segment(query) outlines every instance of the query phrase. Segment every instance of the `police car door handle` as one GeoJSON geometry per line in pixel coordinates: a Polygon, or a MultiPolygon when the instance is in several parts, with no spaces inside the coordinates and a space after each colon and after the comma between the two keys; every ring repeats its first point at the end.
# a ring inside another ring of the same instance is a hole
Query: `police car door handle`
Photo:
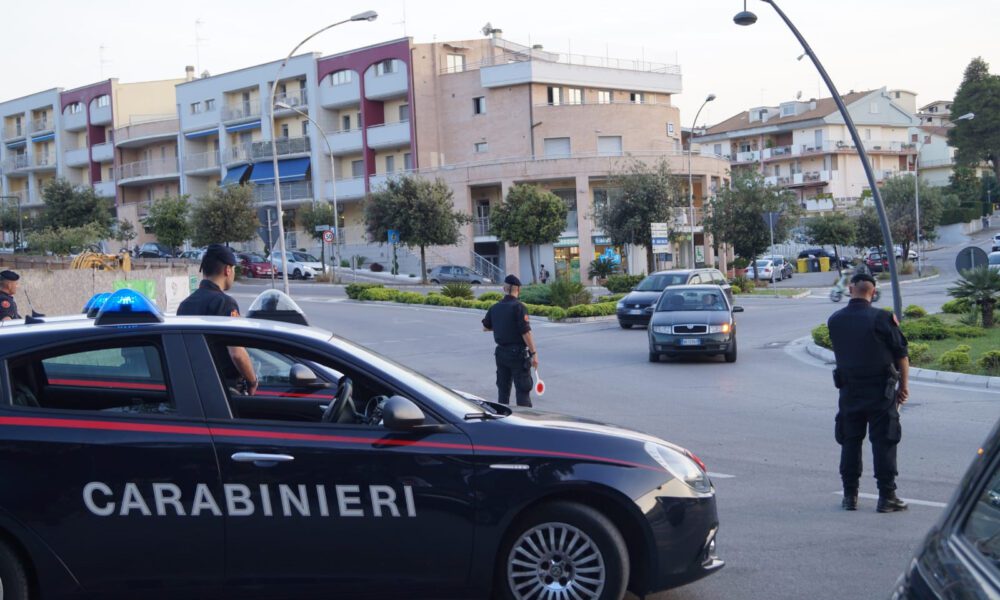
{"type": "Polygon", "coordinates": [[[276,463],[294,461],[294,456],[285,454],[270,454],[250,452],[236,452],[231,457],[232,460],[238,462],[251,462],[258,466],[265,467],[274,466],[276,463]]]}

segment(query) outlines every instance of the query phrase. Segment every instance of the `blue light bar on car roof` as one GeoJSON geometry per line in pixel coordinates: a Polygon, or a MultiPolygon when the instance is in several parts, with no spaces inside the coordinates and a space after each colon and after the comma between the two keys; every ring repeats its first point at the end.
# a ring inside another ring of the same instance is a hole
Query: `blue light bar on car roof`
{"type": "Polygon", "coordinates": [[[154,303],[140,293],[129,289],[122,289],[115,292],[108,297],[97,314],[95,324],[99,326],[104,325],[121,325],[130,324],[157,323],[163,322],[164,318],[162,314],[154,303]]]}
{"type": "Polygon", "coordinates": [[[86,314],[90,318],[94,318],[107,299],[112,293],[105,292],[103,293],[97,293],[88,300],[83,309],[82,313],[86,314]]]}

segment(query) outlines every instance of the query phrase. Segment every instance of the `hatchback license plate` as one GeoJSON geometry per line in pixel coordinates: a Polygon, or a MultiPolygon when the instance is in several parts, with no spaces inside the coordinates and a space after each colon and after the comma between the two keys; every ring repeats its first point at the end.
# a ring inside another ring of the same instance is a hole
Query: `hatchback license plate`
{"type": "Polygon", "coordinates": [[[680,345],[685,346],[696,346],[701,345],[701,340],[698,338],[687,338],[680,340],[680,345]]]}
{"type": "Polygon", "coordinates": [[[639,309],[632,309],[634,310],[629,310],[629,314],[632,315],[639,315],[643,314],[643,310],[639,309]]]}

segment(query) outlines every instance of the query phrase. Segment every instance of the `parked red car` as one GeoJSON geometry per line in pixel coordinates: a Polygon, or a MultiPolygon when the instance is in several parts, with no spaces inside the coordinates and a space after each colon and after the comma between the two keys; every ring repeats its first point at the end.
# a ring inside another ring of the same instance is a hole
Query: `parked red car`
{"type": "Polygon", "coordinates": [[[871,272],[875,273],[889,270],[888,269],[888,257],[880,253],[870,253],[865,259],[865,263],[871,272]]]}
{"type": "Polygon", "coordinates": [[[273,268],[271,263],[259,255],[250,253],[240,253],[238,256],[242,272],[246,277],[253,278],[271,277],[273,273],[273,268]]]}

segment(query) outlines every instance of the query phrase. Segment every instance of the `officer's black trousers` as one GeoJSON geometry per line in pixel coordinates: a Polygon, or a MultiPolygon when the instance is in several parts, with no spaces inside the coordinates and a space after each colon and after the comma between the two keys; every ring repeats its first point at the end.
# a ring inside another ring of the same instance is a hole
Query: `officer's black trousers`
{"type": "Polygon", "coordinates": [[[880,494],[892,492],[896,489],[895,479],[897,475],[897,446],[901,438],[901,429],[897,407],[895,400],[887,400],[882,394],[882,390],[871,389],[865,395],[841,391],[840,410],[836,418],[835,437],[841,448],[840,472],[845,491],[857,492],[862,471],[862,448],[867,429],[872,445],[874,472],[880,494]]]}
{"type": "Polygon", "coordinates": [[[498,346],[495,351],[498,395],[498,402],[502,404],[509,404],[512,383],[515,389],[516,401],[518,406],[531,407],[530,392],[533,385],[530,369],[530,363],[526,357],[525,347],[516,346],[498,346]]]}

